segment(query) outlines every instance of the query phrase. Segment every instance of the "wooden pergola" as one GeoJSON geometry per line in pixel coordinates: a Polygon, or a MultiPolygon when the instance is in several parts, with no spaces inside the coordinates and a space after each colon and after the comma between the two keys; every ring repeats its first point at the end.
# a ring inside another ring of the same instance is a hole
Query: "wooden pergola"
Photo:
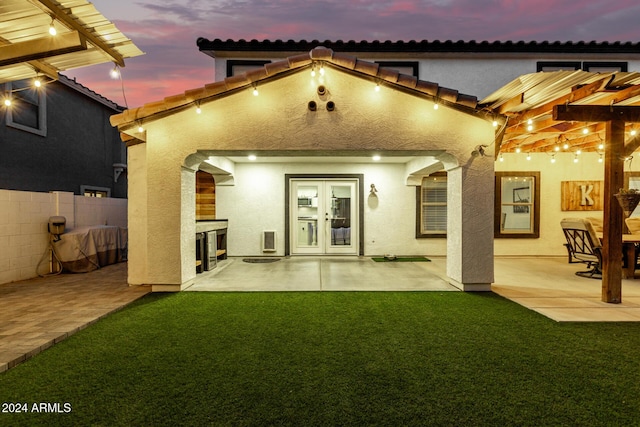
{"type": "Polygon", "coordinates": [[[484,107],[508,118],[495,154],[510,152],[558,152],[596,151],[604,155],[604,187],[602,300],[609,303],[621,303],[623,211],[614,196],[624,185],[624,162],[640,145],[640,136],[635,135],[635,123],[640,122],[640,73],[630,72],[602,73],[592,73],[581,71],[559,71],[555,72],[541,72],[522,76],[481,101],[484,107]]]}

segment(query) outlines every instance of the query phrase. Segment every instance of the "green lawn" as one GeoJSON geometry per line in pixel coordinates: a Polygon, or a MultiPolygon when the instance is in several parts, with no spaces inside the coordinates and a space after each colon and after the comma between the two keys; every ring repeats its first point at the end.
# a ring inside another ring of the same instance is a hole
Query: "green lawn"
{"type": "Polygon", "coordinates": [[[640,323],[559,324],[491,293],[426,292],[418,293],[191,293],[147,296],[0,376],[0,402],[25,402],[31,412],[34,403],[60,403],[62,413],[0,413],[0,425],[115,425],[130,426],[171,425],[293,425],[297,426],[360,425],[616,426],[640,425],[640,323]]]}

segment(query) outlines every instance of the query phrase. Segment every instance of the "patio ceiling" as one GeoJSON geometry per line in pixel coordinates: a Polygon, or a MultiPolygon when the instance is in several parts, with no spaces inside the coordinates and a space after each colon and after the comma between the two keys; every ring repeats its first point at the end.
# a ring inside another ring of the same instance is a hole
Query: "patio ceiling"
{"type": "Polygon", "coordinates": [[[107,62],[113,62],[123,68],[125,58],[142,55],[142,52],[89,2],[84,0],[3,0],[0,4],[0,83],[34,77],[39,74],[55,79],[60,71],[107,62]],[[54,36],[48,32],[52,25],[58,33],[54,36]]]}
{"type": "MultiPolygon", "coordinates": [[[[597,122],[595,118],[593,122],[561,121],[553,120],[553,108],[557,105],[605,106],[609,107],[632,106],[640,106],[640,73],[628,72],[592,73],[578,70],[572,71],[540,72],[521,76],[479,102],[479,106],[489,109],[508,118],[502,141],[495,154],[523,151],[527,153],[565,151],[563,152],[589,151],[604,152],[606,122],[597,122]]],[[[626,123],[625,142],[625,154],[630,155],[640,144],[640,138],[635,136],[635,130],[640,131],[639,123],[626,123]]]]}

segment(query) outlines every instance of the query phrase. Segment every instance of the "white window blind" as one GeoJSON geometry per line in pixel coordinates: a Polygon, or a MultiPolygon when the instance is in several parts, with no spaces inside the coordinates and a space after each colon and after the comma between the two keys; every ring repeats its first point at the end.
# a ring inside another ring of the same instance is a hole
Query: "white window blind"
{"type": "Polygon", "coordinates": [[[447,227],[447,184],[446,177],[428,177],[423,179],[421,195],[422,214],[421,223],[421,230],[422,234],[439,234],[446,233],[447,227]]]}

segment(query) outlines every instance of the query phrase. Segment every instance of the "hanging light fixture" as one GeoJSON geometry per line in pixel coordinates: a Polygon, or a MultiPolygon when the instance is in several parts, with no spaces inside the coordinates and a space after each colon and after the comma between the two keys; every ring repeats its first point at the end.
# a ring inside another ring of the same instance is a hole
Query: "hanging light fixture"
{"type": "Polygon", "coordinates": [[[4,104],[6,107],[10,107],[12,104],[12,102],[10,98],[8,97],[4,99],[4,104]]]}
{"type": "Polygon", "coordinates": [[[551,163],[555,163],[556,162],[555,153],[553,153],[550,160],[551,163]]]}
{"type": "Polygon", "coordinates": [[[501,153],[499,157],[499,161],[502,162],[504,161],[503,154],[501,153]]]}

